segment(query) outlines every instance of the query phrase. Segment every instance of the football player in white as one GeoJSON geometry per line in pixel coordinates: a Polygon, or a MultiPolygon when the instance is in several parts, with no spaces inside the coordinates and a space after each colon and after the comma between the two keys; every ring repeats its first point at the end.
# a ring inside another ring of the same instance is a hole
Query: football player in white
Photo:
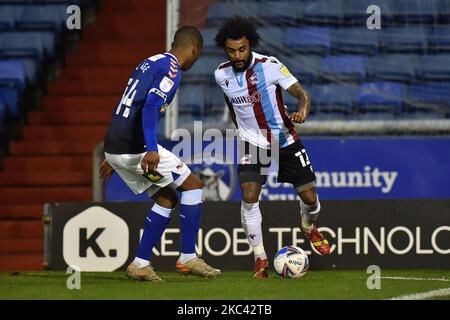
{"type": "Polygon", "coordinates": [[[302,123],[306,121],[311,108],[310,96],[286,67],[276,58],[259,54],[251,50],[258,45],[259,36],[253,24],[247,19],[237,16],[226,21],[217,33],[215,40],[217,45],[225,51],[228,61],[219,65],[215,72],[215,80],[222,90],[235,126],[238,130],[244,153],[239,155],[238,173],[242,194],[241,221],[250,245],[252,246],[255,260],[254,277],[260,279],[268,278],[268,260],[263,244],[261,224],[262,218],[259,206],[259,196],[266,179],[267,168],[271,163],[264,162],[261,155],[267,153],[277,160],[279,166],[278,181],[292,184],[300,198],[300,229],[307,235],[315,249],[324,256],[330,253],[330,244],[315,226],[320,210],[320,204],[315,186],[316,178],[310,161],[293,123],[302,123]],[[298,99],[298,110],[289,116],[283,101],[282,88],[298,99]],[[279,154],[278,160],[273,154],[279,154]]]}

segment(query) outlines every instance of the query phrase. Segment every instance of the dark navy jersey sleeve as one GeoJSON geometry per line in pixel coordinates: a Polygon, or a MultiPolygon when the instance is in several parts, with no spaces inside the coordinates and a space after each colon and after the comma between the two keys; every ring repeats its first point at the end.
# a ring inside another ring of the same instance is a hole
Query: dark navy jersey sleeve
{"type": "Polygon", "coordinates": [[[153,56],[141,62],[135,69],[127,83],[124,92],[115,109],[105,137],[105,151],[114,154],[132,154],[141,153],[146,151],[155,150],[157,144],[156,135],[156,130],[158,121],[164,114],[168,106],[172,102],[179,84],[180,78],[179,64],[174,56],[167,53],[153,56]]]}
{"type": "Polygon", "coordinates": [[[171,79],[176,79],[176,77],[171,78],[171,74],[175,74],[170,70],[171,66],[169,68],[166,67],[161,68],[161,72],[157,74],[154,78],[153,84],[149,90],[146,101],[144,104],[142,111],[142,124],[144,136],[146,144],[146,151],[157,151],[157,125],[159,120],[165,112],[168,105],[172,100],[176,92],[179,83],[171,79]]]}

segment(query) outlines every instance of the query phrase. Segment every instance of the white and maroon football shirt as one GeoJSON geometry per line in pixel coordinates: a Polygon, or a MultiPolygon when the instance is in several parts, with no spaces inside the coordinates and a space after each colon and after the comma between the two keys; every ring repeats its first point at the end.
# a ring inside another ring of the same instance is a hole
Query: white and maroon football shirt
{"type": "Polygon", "coordinates": [[[299,139],[293,123],[288,117],[282,96],[282,89],[286,90],[298,81],[281,62],[274,58],[252,52],[252,61],[247,70],[238,73],[233,70],[231,62],[226,62],[219,65],[215,72],[216,81],[233,106],[241,139],[262,148],[269,149],[272,139],[277,139],[280,147],[285,147],[299,139]]]}

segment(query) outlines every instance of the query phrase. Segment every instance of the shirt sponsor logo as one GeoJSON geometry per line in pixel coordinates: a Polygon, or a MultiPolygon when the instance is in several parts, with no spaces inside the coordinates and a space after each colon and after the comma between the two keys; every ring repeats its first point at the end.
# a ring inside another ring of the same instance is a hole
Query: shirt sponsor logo
{"type": "Polygon", "coordinates": [[[256,103],[261,101],[261,94],[257,91],[256,91],[250,96],[244,96],[232,97],[230,100],[232,104],[243,104],[256,103]]]}

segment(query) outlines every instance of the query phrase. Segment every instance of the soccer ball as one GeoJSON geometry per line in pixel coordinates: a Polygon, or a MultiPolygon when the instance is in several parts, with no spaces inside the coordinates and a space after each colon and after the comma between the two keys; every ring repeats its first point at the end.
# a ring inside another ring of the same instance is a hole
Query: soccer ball
{"type": "Polygon", "coordinates": [[[286,278],[298,278],[303,276],[307,271],[309,267],[309,262],[307,254],[299,247],[291,246],[285,246],[276,253],[274,260],[274,267],[276,271],[281,277],[286,278]]]}

